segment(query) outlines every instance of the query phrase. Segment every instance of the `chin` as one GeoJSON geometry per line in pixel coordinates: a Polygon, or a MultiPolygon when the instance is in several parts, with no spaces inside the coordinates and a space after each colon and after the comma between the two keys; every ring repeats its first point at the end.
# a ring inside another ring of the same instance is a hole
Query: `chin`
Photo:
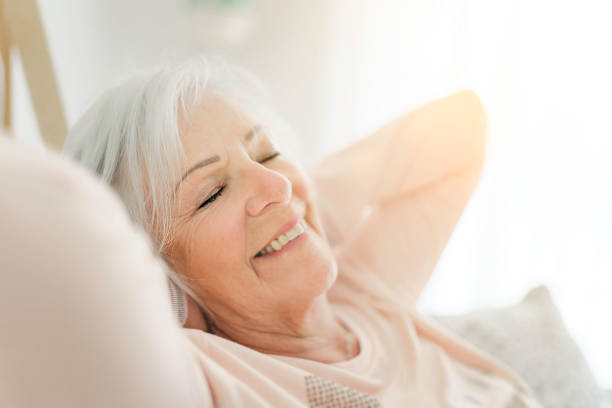
{"type": "Polygon", "coordinates": [[[333,260],[326,265],[319,267],[319,271],[316,276],[312,276],[312,288],[314,296],[319,296],[324,294],[332,287],[336,280],[338,275],[337,263],[333,260]]]}
{"type": "Polygon", "coordinates": [[[290,297],[291,301],[300,303],[309,302],[314,299],[326,294],[336,281],[337,275],[337,266],[335,261],[324,265],[317,265],[306,270],[300,270],[290,282],[286,282],[287,286],[285,286],[286,294],[290,293],[290,297]]]}
{"type": "Polygon", "coordinates": [[[336,280],[338,275],[338,271],[337,264],[334,259],[332,266],[331,264],[330,270],[328,274],[328,280],[327,285],[325,291],[326,292],[332,287],[336,280]]]}

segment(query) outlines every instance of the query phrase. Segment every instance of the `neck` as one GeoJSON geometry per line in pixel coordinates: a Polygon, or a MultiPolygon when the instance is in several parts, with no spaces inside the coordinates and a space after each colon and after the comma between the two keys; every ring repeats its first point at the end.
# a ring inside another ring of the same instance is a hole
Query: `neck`
{"type": "Polygon", "coordinates": [[[225,324],[224,319],[216,319],[213,333],[263,353],[288,356],[313,360],[328,363],[344,361],[354,356],[348,350],[356,351],[356,338],[340,322],[332,310],[326,296],[322,295],[306,307],[296,308],[279,316],[267,316],[266,321],[239,320],[243,323],[236,324],[236,319],[232,319],[225,324]]]}

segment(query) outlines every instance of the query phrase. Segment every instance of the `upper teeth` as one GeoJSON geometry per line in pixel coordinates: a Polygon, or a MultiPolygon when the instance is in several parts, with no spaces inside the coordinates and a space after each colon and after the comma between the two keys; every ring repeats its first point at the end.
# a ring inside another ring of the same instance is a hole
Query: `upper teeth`
{"type": "Polygon", "coordinates": [[[305,230],[306,225],[303,219],[302,219],[289,231],[272,240],[266,247],[259,252],[256,256],[261,256],[279,250],[284,246],[302,234],[305,230]]]}

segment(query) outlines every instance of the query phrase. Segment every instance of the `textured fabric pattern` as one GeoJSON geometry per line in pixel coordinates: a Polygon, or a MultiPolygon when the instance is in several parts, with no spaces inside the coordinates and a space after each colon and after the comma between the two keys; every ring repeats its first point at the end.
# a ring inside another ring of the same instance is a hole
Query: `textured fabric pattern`
{"type": "Polygon", "coordinates": [[[360,392],[353,389],[316,376],[305,376],[305,383],[309,406],[313,408],[381,408],[382,406],[375,397],[360,392]]]}

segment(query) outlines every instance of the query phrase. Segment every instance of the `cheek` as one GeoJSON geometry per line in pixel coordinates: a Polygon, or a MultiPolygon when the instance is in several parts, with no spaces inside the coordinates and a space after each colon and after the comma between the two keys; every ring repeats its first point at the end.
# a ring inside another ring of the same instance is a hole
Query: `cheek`
{"type": "Polygon", "coordinates": [[[190,286],[207,304],[212,310],[218,311],[220,307],[235,307],[243,300],[245,291],[250,290],[254,285],[253,279],[254,275],[245,264],[244,230],[236,219],[228,220],[229,215],[213,218],[211,213],[209,219],[196,223],[184,237],[187,243],[185,254],[185,274],[190,281],[190,286]]]}
{"type": "Polygon", "coordinates": [[[244,232],[238,219],[234,218],[224,217],[209,222],[200,224],[196,230],[192,234],[190,245],[190,255],[193,274],[213,274],[218,277],[219,270],[228,271],[234,270],[243,258],[244,252],[244,232]]]}
{"type": "Polygon", "coordinates": [[[303,169],[299,167],[296,167],[289,172],[288,177],[292,184],[293,193],[298,196],[307,201],[314,201],[314,186],[311,180],[303,169]]]}
{"type": "Polygon", "coordinates": [[[315,192],[314,185],[304,169],[291,163],[285,163],[284,167],[278,170],[290,181],[292,188],[292,194],[305,202],[311,210],[314,208],[315,192]]]}
{"type": "Polygon", "coordinates": [[[224,211],[215,211],[195,219],[180,234],[178,241],[181,250],[176,253],[178,263],[182,268],[182,273],[189,278],[196,280],[212,282],[225,278],[231,278],[230,271],[234,271],[242,265],[245,251],[244,241],[244,232],[239,216],[232,216],[231,208],[224,211]]]}
{"type": "Polygon", "coordinates": [[[307,220],[312,227],[323,237],[325,236],[324,230],[316,201],[316,191],[313,180],[308,175],[304,169],[296,166],[287,175],[292,184],[293,194],[305,201],[307,205],[307,220]]]}

